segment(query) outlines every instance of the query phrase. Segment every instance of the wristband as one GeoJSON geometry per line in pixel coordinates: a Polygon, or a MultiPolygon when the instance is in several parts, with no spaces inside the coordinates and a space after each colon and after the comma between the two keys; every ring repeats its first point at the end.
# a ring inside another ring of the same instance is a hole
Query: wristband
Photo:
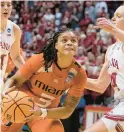
{"type": "Polygon", "coordinates": [[[40,117],[43,117],[41,118],[45,119],[47,115],[47,109],[40,108],[41,112],[42,113],[40,117]]]}

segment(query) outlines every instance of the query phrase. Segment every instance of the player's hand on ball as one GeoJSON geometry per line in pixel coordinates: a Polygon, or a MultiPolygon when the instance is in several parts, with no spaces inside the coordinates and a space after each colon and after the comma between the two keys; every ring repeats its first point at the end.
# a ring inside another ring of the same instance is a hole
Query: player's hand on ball
{"type": "Polygon", "coordinates": [[[3,90],[1,94],[1,97],[8,98],[7,95],[9,93],[15,90],[16,88],[14,85],[13,87],[6,89],[3,90]]]}
{"type": "Polygon", "coordinates": [[[36,106],[35,105],[34,109],[32,109],[28,110],[32,113],[32,116],[28,117],[26,117],[25,122],[28,122],[34,119],[42,119],[40,117],[42,113],[41,112],[40,107],[36,106]]]}
{"type": "Polygon", "coordinates": [[[7,89],[5,89],[2,93],[2,97],[6,97],[4,98],[8,97],[5,95],[17,89],[17,88],[18,87],[14,86],[12,87],[11,87],[7,89]]]}
{"type": "MultiPolygon", "coordinates": [[[[35,102],[35,104],[34,108],[29,110],[32,114],[32,116],[26,118],[25,122],[31,121],[33,119],[39,119],[40,118],[41,120],[41,117],[40,117],[42,114],[40,107],[40,104],[35,102]]],[[[34,102],[34,99],[31,99],[28,101],[33,102],[34,102]]],[[[36,98],[35,99],[36,101],[36,98]]]]}
{"type": "Polygon", "coordinates": [[[37,117],[41,116],[42,113],[41,112],[40,107],[36,106],[35,105],[34,109],[29,110],[33,113],[33,115],[37,117]]]}

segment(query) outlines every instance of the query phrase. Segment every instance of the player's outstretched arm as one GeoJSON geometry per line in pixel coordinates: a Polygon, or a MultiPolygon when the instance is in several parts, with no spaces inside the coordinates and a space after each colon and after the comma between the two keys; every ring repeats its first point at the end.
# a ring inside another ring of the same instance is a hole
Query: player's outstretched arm
{"type": "Polygon", "coordinates": [[[5,92],[10,92],[12,90],[11,87],[16,86],[16,88],[17,88],[27,80],[29,80],[31,76],[36,72],[34,71],[37,71],[42,65],[41,61],[39,61],[38,65],[37,63],[37,60],[39,60],[41,59],[41,55],[39,54],[37,55],[35,55],[29,58],[23,66],[22,65],[20,69],[19,67],[19,69],[16,73],[15,75],[8,79],[5,83],[4,92],[7,91],[5,92]]]}
{"type": "Polygon", "coordinates": [[[107,71],[108,67],[108,65],[107,60],[106,60],[103,66],[99,76],[98,79],[94,79],[88,78],[87,80],[86,89],[88,89],[96,92],[103,93],[106,89],[110,83],[110,77],[107,71]]]}
{"type": "Polygon", "coordinates": [[[22,74],[18,71],[15,75],[8,79],[5,83],[3,91],[3,95],[6,93],[8,93],[15,90],[16,88],[17,90],[19,86],[20,87],[21,83],[22,84],[27,80],[21,75],[22,74]]]}
{"type": "Polygon", "coordinates": [[[18,25],[14,24],[14,29],[15,39],[14,43],[13,43],[11,48],[10,55],[13,61],[17,68],[20,68],[25,62],[23,58],[20,53],[20,46],[21,34],[22,34],[20,29],[18,25]]]}

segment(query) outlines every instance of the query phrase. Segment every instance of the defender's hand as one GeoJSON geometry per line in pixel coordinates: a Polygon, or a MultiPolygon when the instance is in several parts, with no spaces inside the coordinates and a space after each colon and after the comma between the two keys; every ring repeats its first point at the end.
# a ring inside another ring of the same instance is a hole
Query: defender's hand
{"type": "Polygon", "coordinates": [[[31,116],[26,118],[24,122],[28,122],[34,119],[38,119],[37,120],[42,118],[40,117],[42,114],[41,109],[40,111],[40,107],[36,106],[34,108],[29,110],[32,114],[31,116]]]}
{"type": "Polygon", "coordinates": [[[15,89],[19,89],[15,86],[14,86],[12,87],[11,87],[7,89],[6,89],[2,92],[2,96],[5,97],[7,96],[5,95],[11,92],[17,90],[15,89]]]}
{"type": "Polygon", "coordinates": [[[98,29],[99,28],[105,29],[104,30],[109,32],[112,33],[113,29],[116,28],[114,24],[111,24],[113,23],[109,20],[105,18],[98,18],[96,22],[96,26],[93,27],[98,29]]]}

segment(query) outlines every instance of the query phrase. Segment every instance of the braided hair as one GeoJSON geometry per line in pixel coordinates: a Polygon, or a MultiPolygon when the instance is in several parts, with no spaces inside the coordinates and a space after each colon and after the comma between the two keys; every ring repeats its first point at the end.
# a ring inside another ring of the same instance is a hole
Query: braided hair
{"type": "Polygon", "coordinates": [[[59,30],[59,31],[54,33],[53,37],[51,37],[50,40],[49,38],[47,42],[49,42],[42,48],[44,49],[41,49],[40,53],[43,53],[44,60],[45,62],[44,63],[45,67],[45,71],[49,72],[48,71],[48,69],[52,64],[53,62],[57,63],[57,49],[55,47],[56,42],[57,44],[58,38],[61,34],[61,33],[68,32],[66,31],[72,32],[72,30],[67,28],[65,29],[59,30]]]}

